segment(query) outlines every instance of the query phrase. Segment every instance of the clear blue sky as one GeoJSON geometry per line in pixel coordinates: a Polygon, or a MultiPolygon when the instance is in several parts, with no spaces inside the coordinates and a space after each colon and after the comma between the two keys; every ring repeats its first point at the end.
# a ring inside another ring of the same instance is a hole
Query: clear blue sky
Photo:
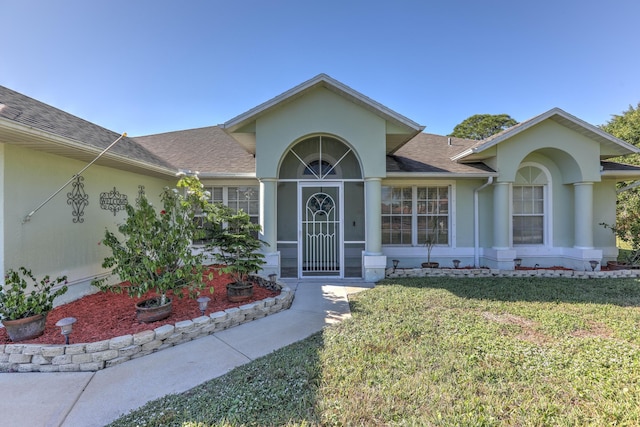
{"type": "Polygon", "coordinates": [[[366,1],[194,0],[55,0],[0,0],[2,23],[0,50],[0,84],[110,129],[136,136],[220,124],[322,72],[421,124],[431,133],[447,134],[461,121],[476,113],[509,114],[520,122],[557,106],[596,126],[640,101],[640,0],[463,0],[366,1]]]}

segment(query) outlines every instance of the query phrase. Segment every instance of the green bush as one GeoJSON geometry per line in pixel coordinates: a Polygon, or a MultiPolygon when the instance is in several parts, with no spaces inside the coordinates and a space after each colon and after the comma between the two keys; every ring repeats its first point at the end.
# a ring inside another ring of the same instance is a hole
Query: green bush
{"type": "Polygon", "coordinates": [[[5,276],[5,282],[0,291],[0,314],[4,320],[15,320],[25,318],[39,314],[44,314],[48,312],[52,309],[55,298],[66,293],[67,289],[66,283],[67,277],[65,276],[58,277],[53,281],[50,280],[50,276],[48,275],[38,282],[33,275],[32,272],[24,267],[21,267],[16,271],[10,268],[5,276]],[[34,283],[34,288],[28,292],[29,285],[26,278],[30,279],[34,283]],[[65,285],[52,292],[54,288],[62,283],[65,285]]]}

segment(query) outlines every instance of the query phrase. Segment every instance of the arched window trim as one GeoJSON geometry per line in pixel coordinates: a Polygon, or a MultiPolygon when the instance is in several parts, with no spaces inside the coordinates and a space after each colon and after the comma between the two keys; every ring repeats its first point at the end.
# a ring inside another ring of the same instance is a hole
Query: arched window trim
{"type": "Polygon", "coordinates": [[[310,171],[315,179],[320,180],[328,179],[331,174],[331,179],[341,179],[342,173],[340,166],[341,161],[346,158],[349,154],[353,152],[352,148],[343,141],[338,138],[328,135],[316,135],[306,137],[298,142],[288,150],[298,159],[301,164],[301,168],[299,170],[298,176],[304,176],[306,171],[310,171]],[[307,140],[318,136],[319,140],[319,144],[318,151],[312,155],[307,156],[303,159],[295,150],[295,146],[306,141],[307,140]],[[327,137],[338,141],[343,145],[346,150],[339,158],[336,158],[323,152],[323,138],[327,137]],[[311,166],[311,164],[316,161],[320,162],[321,164],[325,162],[330,164],[331,168],[322,171],[322,175],[317,174],[311,166]]]}
{"type": "Polygon", "coordinates": [[[548,168],[542,164],[535,162],[522,162],[519,166],[517,172],[526,167],[533,167],[542,171],[546,178],[546,184],[532,184],[535,185],[539,185],[543,187],[543,201],[544,205],[543,222],[543,242],[540,244],[513,244],[513,219],[514,215],[513,208],[513,187],[518,185],[514,182],[511,186],[510,215],[510,234],[511,246],[526,247],[526,246],[537,247],[548,247],[552,246],[553,239],[552,218],[553,212],[552,181],[552,177],[548,168]]]}

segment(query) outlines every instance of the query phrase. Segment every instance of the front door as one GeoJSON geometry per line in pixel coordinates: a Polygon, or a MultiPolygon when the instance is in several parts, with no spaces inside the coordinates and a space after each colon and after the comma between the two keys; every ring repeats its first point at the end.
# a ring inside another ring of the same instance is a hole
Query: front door
{"type": "Polygon", "coordinates": [[[315,183],[299,183],[299,210],[298,214],[299,222],[299,267],[300,277],[343,277],[342,227],[341,222],[342,213],[341,188],[341,183],[327,183],[321,186],[315,183]]]}

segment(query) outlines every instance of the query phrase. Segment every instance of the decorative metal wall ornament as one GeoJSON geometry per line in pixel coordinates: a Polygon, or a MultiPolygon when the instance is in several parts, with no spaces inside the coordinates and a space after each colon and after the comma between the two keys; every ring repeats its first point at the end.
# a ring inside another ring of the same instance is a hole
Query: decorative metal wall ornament
{"type": "Polygon", "coordinates": [[[121,210],[125,210],[128,200],[127,195],[119,193],[115,187],[114,187],[112,191],[100,193],[100,205],[101,209],[112,211],[114,216],[115,216],[117,212],[121,210]]]}
{"type": "Polygon", "coordinates": [[[145,190],[145,186],[143,185],[138,185],[138,196],[135,201],[137,206],[141,205],[140,204],[141,199],[146,196],[145,190]]]}
{"type": "Polygon", "coordinates": [[[67,194],[67,204],[72,206],[72,214],[74,223],[83,223],[84,209],[89,203],[89,196],[85,193],[84,189],[84,185],[82,181],[84,181],[84,177],[78,175],[75,180],[72,184],[72,191],[67,194]]]}

